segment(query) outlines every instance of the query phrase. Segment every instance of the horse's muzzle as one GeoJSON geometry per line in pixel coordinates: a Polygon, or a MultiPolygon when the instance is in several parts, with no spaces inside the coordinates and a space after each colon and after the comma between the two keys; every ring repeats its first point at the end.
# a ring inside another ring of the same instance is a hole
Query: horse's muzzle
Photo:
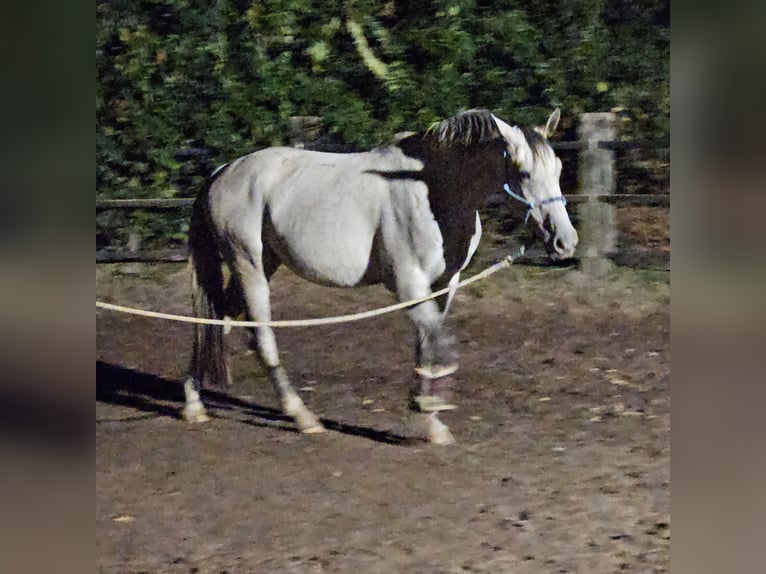
{"type": "Polygon", "coordinates": [[[579,240],[577,232],[571,224],[558,228],[552,225],[548,226],[544,229],[545,246],[550,258],[556,260],[560,260],[570,258],[574,255],[575,249],[579,240]]]}
{"type": "Polygon", "coordinates": [[[575,249],[578,243],[578,237],[576,231],[573,230],[573,236],[568,238],[556,235],[552,243],[554,257],[561,259],[565,259],[570,258],[574,255],[575,249]]]}

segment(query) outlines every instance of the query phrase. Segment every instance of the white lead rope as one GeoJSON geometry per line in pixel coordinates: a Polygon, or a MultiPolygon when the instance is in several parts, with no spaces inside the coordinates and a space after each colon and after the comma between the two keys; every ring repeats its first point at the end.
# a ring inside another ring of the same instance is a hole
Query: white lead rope
{"type": "MultiPolygon", "coordinates": [[[[447,298],[442,313],[442,319],[446,318],[450,306],[456,292],[460,277],[461,272],[468,266],[478,246],[481,237],[482,227],[478,210],[475,215],[475,232],[470,241],[466,258],[463,264],[450,280],[447,286],[448,290],[447,298]]],[[[519,253],[523,255],[523,246],[519,253]]]]}
{"type": "MultiPolygon", "coordinates": [[[[448,293],[453,293],[458,289],[480,280],[484,279],[504,268],[510,267],[514,260],[514,255],[509,255],[503,259],[479,273],[454,285],[450,285],[427,296],[372,310],[353,314],[323,318],[291,320],[263,321],[243,321],[226,319],[209,319],[164,313],[139,309],[97,301],[95,307],[107,310],[153,318],[189,323],[223,326],[227,328],[236,327],[270,327],[274,328],[291,327],[308,327],[342,323],[356,321],[374,317],[410,307],[427,301],[448,293]]],[[[524,253],[522,248],[520,255],[524,253]]]]}

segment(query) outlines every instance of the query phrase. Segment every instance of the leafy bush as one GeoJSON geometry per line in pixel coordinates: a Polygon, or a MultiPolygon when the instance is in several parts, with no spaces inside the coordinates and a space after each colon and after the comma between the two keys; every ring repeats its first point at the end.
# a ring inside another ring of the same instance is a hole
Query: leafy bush
{"type": "MultiPolygon", "coordinates": [[[[615,0],[540,2],[459,0],[443,1],[410,0],[323,2],[312,0],[216,0],[115,0],[96,3],[96,152],[97,198],[192,196],[214,167],[260,147],[290,143],[290,117],[321,116],[324,142],[367,148],[388,140],[395,132],[426,128],[430,123],[470,107],[487,107],[507,118],[526,123],[543,121],[554,105],[563,107],[565,128],[573,129],[579,112],[619,109],[627,137],[665,137],[669,130],[669,3],[655,0],[615,0]]],[[[120,226],[139,227],[147,237],[183,236],[182,216],[172,221],[153,215],[100,214],[97,223],[100,241],[123,243],[120,226]]]]}

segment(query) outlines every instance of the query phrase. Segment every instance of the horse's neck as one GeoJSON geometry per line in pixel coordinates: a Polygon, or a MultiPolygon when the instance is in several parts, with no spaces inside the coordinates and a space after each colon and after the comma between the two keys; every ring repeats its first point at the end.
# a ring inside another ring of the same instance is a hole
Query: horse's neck
{"type": "Polygon", "coordinates": [[[458,149],[452,153],[446,154],[426,164],[426,181],[429,186],[429,200],[432,211],[442,233],[448,273],[453,272],[465,261],[470,241],[476,230],[476,212],[485,204],[488,197],[502,189],[503,158],[496,150],[483,149],[468,151],[458,149]]]}
{"type": "Polygon", "coordinates": [[[493,150],[481,149],[474,151],[465,151],[459,149],[436,160],[427,167],[429,188],[429,198],[433,208],[445,213],[449,213],[458,220],[465,220],[473,226],[476,211],[484,205],[488,197],[502,189],[503,180],[502,175],[503,158],[493,150]]]}

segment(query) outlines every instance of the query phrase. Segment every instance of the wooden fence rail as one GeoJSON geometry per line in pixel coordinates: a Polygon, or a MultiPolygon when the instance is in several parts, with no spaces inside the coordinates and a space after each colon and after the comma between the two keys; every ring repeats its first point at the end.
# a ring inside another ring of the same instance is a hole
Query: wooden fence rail
{"type": "MultiPolygon", "coordinates": [[[[97,212],[113,210],[169,211],[186,208],[191,208],[195,198],[174,198],[170,199],[133,199],[97,200],[95,206],[97,212]]],[[[597,200],[612,204],[617,204],[625,206],[641,206],[666,207],[670,205],[670,194],[610,194],[606,195],[594,196],[597,200]]],[[[565,194],[568,203],[576,204],[590,201],[593,196],[581,194],[565,194]]],[[[489,204],[492,205],[507,201],[507,195],[500,192],[488,198],[489,204]]]]}
{"type": "MultiPolygon", "coordinates": [[[[580,243],[578,247],[578,254],[583,270],[594,275],[601,275],[610,269],[617,242],[615,205],[665,207],[670,205],[670,194],[615,194],[615,150],[630,149],[669,149],[669,143],[665,140],[616,141],[617,116],[612,113],[586,113],[581,115],[577,141],[563,142],[553,142],[553,148],[560,150],[579,150],[578,167],[579,188],[583,193],[566,195],[567,201],[579,205],[578,211],[580,243]]],[[[190,208],[194,198],[172,198],[168,199],[125,199],[96,201],[96,211],[125,210],[162,211],[190,208]]],[[[143,261],[182,261],[186,259],[186,249],[174,249],[150,251],[141,251],[136,248],[125,251],[97,251],[96,258],[97,263],[143,261]]],[[[504,194],[498,193],[490,198],[489,205],[497,205],[506,200],[504,194]]],[[[298,136],[292,144],[303,147],[305,142],[298,136]]]]}
{"type": "Polygon", "coordinates": [[[172,198],[170,199],[132,199],[96,200],[96,211],[115,210],[139,210],[152,211],[173,210],[185,207],[191,207],[195,198],[172,198]]]}

